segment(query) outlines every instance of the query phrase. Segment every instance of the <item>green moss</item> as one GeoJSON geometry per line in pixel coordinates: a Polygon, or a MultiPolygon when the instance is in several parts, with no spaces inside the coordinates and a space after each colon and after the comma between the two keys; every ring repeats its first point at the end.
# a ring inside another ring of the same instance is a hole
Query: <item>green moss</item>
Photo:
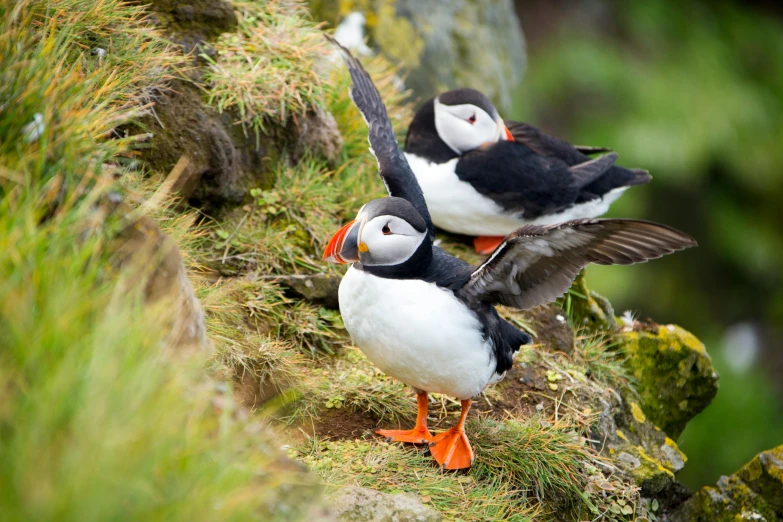
{"type": "Polygon", "coordinates": [[[681,508],[672,516],[673,520],[680,522],[734,522],[746,520],[754,520],[772,522],[779,520],[774,510],[765,500],[755,493],[736,476],[722,477],[719,481],[717,487],[705,487],[700,490],[681,508]]]}
{"type": "Polygon", "coordinates": [[[655,326],[652,330],[622,332],[617,336],[618,347],[628,355],[626,364],[635,380],[642,408],[651,421],[673,438],[679,436],[688,421],[708,405],[717,392],[717,377],[703,344],[692,334],[675,325],[655,326]]]}
{"type": "Polygon", "coordinates": [[[609,303],[606,299],[591,291],[587,286],[583,270],[574,281],[568,294],[562,298],[563,305],[571,318],[575,328],[584,329],[591,332],[601,331],[605,332],[612,331],[615,327],[614,313],[609,303]]]}
{"type": "Polygon", "coordinates": [[[736,473],[736,476],[747,484],[749,488],[759,495],[779,513],[783,513],[783,445],[779,447],[763,452],[758,455],[736,473]]]}
{"type": "Polygon", "coordinates": [[[722,477],[714,487],[710,486],[702,488],[673,515],[672,519],[678,522],[694,521],[699,522],[731,522],[739,520],[765,520],[769,522],[777,521],[783,513],[783,445],[759,454],[734,474],[728,477],[722,477]]]}

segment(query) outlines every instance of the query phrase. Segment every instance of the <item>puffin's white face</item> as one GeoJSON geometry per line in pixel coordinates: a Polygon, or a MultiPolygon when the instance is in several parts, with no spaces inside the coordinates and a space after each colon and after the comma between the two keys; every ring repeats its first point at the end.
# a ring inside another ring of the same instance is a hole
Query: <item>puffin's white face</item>
{"type": "MultiPolygon", "coordinates": [[[[410,258],[420,246],[427,233],[418,231],[406,221],[399,217],[391,215],[382,215],[373,218],[362,225],[359,232],[358,254],[360,261],[366,266],[393,265],[401,264],[410,258]]],[[[357,216],[357,220],[361,221],[361,216],[357,216]]]]}
{"type": "Polygon", "coordinates": [[[439,98],[434,98],[435,126],[440,137],[456,154],[462,154],[486,144],[494,143],[501,139],[506,139],[506,128],[502,119],[498,116],[494,117],[481,108],[473,104],[447,105],[440,103],[439,98]]]}
{"type": "Polygon", "coordinates": [[[401,204],[399,198],[383,198],[369,203],[360,210],[355,220],[342,227],[330,240],[323,255],[324,259],[340,263],[360,262],[367,266],[391,266],[404,263],[415,254],[429,233],[420,216],[407,201],[401,204]],[[399,216],[395,215],[392,200],[397,200],[397,210],[403,209],[399,216]],[[418,228],[401,215],[420,222],[418,228]]]}

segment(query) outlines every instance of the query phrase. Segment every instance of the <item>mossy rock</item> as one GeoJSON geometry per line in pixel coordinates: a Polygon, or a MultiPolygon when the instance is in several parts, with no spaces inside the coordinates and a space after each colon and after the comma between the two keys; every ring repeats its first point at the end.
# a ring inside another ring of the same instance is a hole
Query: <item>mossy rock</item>
{"type": "Polygon", "coordinates": [[[677,438],[682,432],[688,421],[705,408],[716,395],[718,388],[718,375],[713,368],[710,358],[704,346],[694,335],[675,325],[647,325],[645,330],[622,331],[617,337],[618,348],[628,355],[626,365],[635,379],[642,409],[645,415],[672,438],[677,438]]]}
{"type": "Polygon", "coordinates": [[[181,45],[186,54],[190,52],[198,45],[206,41],[214,39],[222,33],[234,31],[238,23],[232,4],[225,0],[193,0],[186,2],[175,0],[150,0],[148,9],[153,12],[152,19],[170,35],[173,41],[181,45]]]}
{"type": "Polygon", "coordinates": [[[679,508],[671,517],[672,521],[723,522],[742,520],[753,520],[771,522],[783,520],[783,445],[761,453],[730,477],[721,477],[716,486],[703,487],[688,501],[679,508]]]}
{"type": "Polygon", "coordinates": [[[645,416],[639,404],[634,400],[624,400],[603,411],[597,428],[604,451],[626,475],[630,476],[634,483],[640,487],[644,496],[658,496],[664,491],[675,484],[675,474],[683,468],[687,459],[673,440],[668,437],[645,416]]]}
{"type": "Polygon", "coordinates": [[[740,469],[736,474],[748,487],[763,498],[779,515],[783,515],[783,444],[773,449],[761,453],[740,469]]]}
{"type": "Polygon", "coordinates": [[[607,299],[592,291],[587,286],[583,270],[573,282],[567,298],[570,302],[569,306],[571,315],[574,319],[576,328],[583,328],[591,332],[612,332],[616,327],[616,322],[614,318],[614,310],[607,299]]]}

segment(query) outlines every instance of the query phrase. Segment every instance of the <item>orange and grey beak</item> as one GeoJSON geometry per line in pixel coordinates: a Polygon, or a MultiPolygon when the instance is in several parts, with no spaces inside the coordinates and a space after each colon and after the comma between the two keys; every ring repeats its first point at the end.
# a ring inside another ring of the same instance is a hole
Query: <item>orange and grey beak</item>
{"type": "Polygon", "coordinates": [[[510,131],[505,125],[502,119],[498,119],[499,139],[510,141],[515,141],[514,137],[510,131]]]}
{"type": "Polygon", "coordinates": [[[359,246],[358,241],[360,228],[360,222],[355,220],[342,227],[329,241],[323,255],[323,259],[330,262],[335,262],[341,264],[359,262],[359,246]]]}

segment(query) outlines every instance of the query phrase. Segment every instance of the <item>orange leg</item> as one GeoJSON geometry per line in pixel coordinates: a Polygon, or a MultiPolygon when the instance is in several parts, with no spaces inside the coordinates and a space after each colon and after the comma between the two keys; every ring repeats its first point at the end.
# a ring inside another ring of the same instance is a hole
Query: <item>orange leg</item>
{"type": "Polygon", "coordinates": [[[466,417],[471,405],[471,400],[461,400],[462,410],[461,415],[456,425],[446,431],[435,436],[430,446],[431,453],[440,466],[445,469],[458,469],[469,468],[474,462],[474,454],[464,430],[464,425],[466,417]]]}
{"type": "Polygon", "coordinates": [[[428,392],[422,392],[417,394],[417,399],[418,409],[416,425],[412,430],[376,430],[376,433],[387,438],[388,440],[400,442],[419,443],[427,443],[432,442],[433,438],[427,427],[428,399],[428,392]]]}
{"type": "Polygon", "coordinates": [[[473,242],[475,250],[478,254],[486,255],[492,253],[500,244],[505,238],[505,236],[480,236],[475,238],[473,242]]]}

